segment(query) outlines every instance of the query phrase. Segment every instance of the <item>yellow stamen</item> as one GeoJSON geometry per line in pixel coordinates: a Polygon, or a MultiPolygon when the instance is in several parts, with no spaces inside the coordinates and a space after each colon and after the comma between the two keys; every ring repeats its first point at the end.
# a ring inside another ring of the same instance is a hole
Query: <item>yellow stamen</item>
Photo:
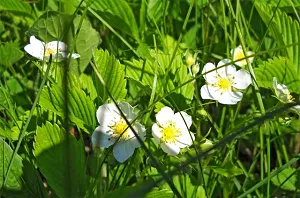
{"type": "Polygon", "coordinates": [[[47,48],[45,51],[45,56],[48,56],[52,55],[56,53],[53,49],[47,48]]]}
{"type": "Polygon", "coordinates": [[[165,142],[169,142],[174,143],[176,141],[176,137],[182,136],[181,135],[180,130],[176,128],[174,123],[170,122],[168,126],[162,129],[162,141],[165,142]]]}
{"type": "Polygon", "coordinates": [[[217,87],[220,89],[225,90],[230,90],[231,88],[231,82],[226,78],[220,78],[217,83],[217,87]]]}
{"type": "Polygon", "coordinates": [[[244,51],[237,51],[234,56],[234,61],[238,60],[240,60],[240,61],[237,61],[243,64],[247,64],[247,63],[246,59],[243,58],[245,58],[245,56],[243,52],[244,51]],[[245,60],[242,60],[239,59],[243,59],[245,60]]]}
{"type": "Polygon", "coordinates": [[[113,133],[114,133],[112,137],[116,139],[120,138],[119,137],[123,139],[127,139],[129,137],[128,130],[128,126],[125,121],[126,120],[121,119],[120,121],[115,123],[116,124],[110,127],[111,128],[113,133]]]}

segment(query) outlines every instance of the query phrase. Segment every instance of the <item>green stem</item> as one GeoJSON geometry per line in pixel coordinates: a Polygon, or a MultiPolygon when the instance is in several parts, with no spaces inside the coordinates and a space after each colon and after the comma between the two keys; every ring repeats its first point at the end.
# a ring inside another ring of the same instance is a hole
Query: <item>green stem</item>
{"type": "Polygon", "coordinates": [[[33,115],[33,113],[39,100],[42,90],[45,84],[50,70],[51,64],[51,62],[50,62],[47,68],[46,73],[43,79],[41,84],[34,102],[27,120],[25,125],[20,134],[20,136],[16,147],[14,151],[8,166],[8,168],[6,172],[5,178],[2,185],[2,190],[5,185],[6,184],[9,173],[12,167],[13,161],[15,158],[19,149],[23,139],[25,136],[27,128],[30,122],[33,115]]]}

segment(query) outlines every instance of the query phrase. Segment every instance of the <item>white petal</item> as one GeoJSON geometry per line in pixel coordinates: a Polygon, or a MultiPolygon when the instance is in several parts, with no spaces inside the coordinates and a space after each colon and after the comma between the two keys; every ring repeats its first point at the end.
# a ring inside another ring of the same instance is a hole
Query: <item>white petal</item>
{"type": "Polygon", "coordinates": [[[161,126],[165,126],[168,125],[168,122],[173,120],[174,118],[174,114],[173,110],[169,107],[165,106],[167,107],[163,107],[156,115],[156,119],[157,123],[161,126]]]}
{"type": "Polygon", "coordinates": [[[57,51],[61,52],[65,52],[67,51],[67,47],[66,44],[60,41],[53,41],[46,44],[46,49],[50,49],[56,52],[57,51]]]}
{"type": "Polygon", "coordinates": [[[71,55],[72,59],[74,59],[80,58],[80,55],[76,53],[72,53],[72,57],[71,55]]]}
{"type": "Polygon", "coordinates": [[[152,126],[152,135],[154,138],[157,144],[161,143],[160,142],[160,140],[162,136],[162,134],[159,127],[155,122],[152,126]]]}
{"type": "Polygon", "coordinates": [[[299,114],[300,116],[300,105],[298,105],[291,107],[291,110],[299,114]]]}
{"type": "Polygon", "coordinates": [[[110,128],[99,126],[95,129],[95,130],[92,135],[92,144],[102,148],[107,148],[113,144],[114,144],[115,140],[114,138],[111,138],[111,133],[107,133],[107,132],[109,129],[110,128]]]}
{"type": "Polygon", "coordinates": [[[224,59],[220,61],[217,66],[218,68],[217,73],[218,73],[220,77],[224,78],[228,78],[231,74],[233,76],[236,72],[236,68],[232,65],[222,66],[228,64],[233,61],[228,59],[224,59]]]}
{"type": "Polygon", "coordinates": [[[204,74],[203,76],[206,81],[207,82],[211,84],[212,84],[216,83],[217,79],[217,74],[216,70],[213,69],[216,69],[216,66],[212,63],[208,62],[210,63],[205,64],[203,70],[202,69],[202,74],[204,74]],[[215,71],[212,71],[210,70],[214,70],[215,71]]]}
{"type": "Polygon", "coordinates": [[[229,92],[225,92],[219,97],[218,102],[222,104],[228,104],[230,105],[235,104],[241,100],[243,95],[241,92],[235,92],[227,91],[229,92]]]}
{"type": "Polygon", "coordinates": [[[161,147],[163,151],[171,155],[171,156],[175,156],[175,155],[179,154],[180,150],[180,149],[176,144],[166,143],[161,143],[161,147]]]}
{"type": "Polygon", "coordinates": [[[36,46],[40,46],[44,47],[44,42],[41,41],[37,39],[36,38],[35,36],[31,36],[30,39],[30,44],[32,44],[36,46]]]}
{"type": "Polygon", "coordinates": [[[114,104],[104,104],[99,107],[96,113],[96,116],[99,124],[103,126],[110,126],[114,124],[115,122],[119,121],[121,117],[120,118],[119,112],[117,108],[114,104]]]}
{"type": "MultiPolygon", "coordinates": [[[[142,141],[145,141],[146,130],[143,125],[142,125],[139,123],[135,123],[133,127],[142,141]]],[[[132,133],[132,138],[129,139],[128,142],[129,143],[133,146],[131,147],[137,148],[141,146],[139,142],[132,131],[129,129],[130,130],[129,133],[132,133]]]]}
{"type": "Polygon", "coordinates": [[[210,85],[203,85],[201,88],[200,92],[201,94],[201,98],[204,99],[210,99],[214,100],[214,99],[210,93],[209,91],[209,87],[213,87],[210,85]]]}
{"type": "Polygon", "coordinates": [[[242,69],[238,71],[237,71],[234,76],[233,88],[234,87],[238,89],[245,89],[252,83],[251,76],[248,71],[242,69]]]}
{"type": "MultiPolygon", "coordinates": [[[[254,53],[251,51],[247,51],[246,54],[248,56],[252,56],[254,53]]],[[[249,62],[252,63],[254,58],[255,57],[252,57],[248,58],[249,62]]]]}
{"type": "Polygon", "coordinates": [[[127,160],[127,159],[133,155],[135,148],[131,146],[133,145],[126,143],[128,142],[119,142],[114,146],[113,150],[113,154],[117,161],[121,163],[122,163],[127,160]]]}
{"type": "Polygon", "coordinates": [[[25,51],[32,56],[37,58],[41,60],[43,60],[44,54],[44,43],[41,41],[37,39],[33,36],[31,36],[30,39],[30,44],[26,45],[24,48],[25,51]]]}
{"type": "Polygon", "coordinates": [[[182,111],[180,112],[175,113],[174,121],[175,121],[178,127],[185,129],[189,129],[192,124],[192,117],[186,113],[182,111]]]}
{"type": "Polygon", "coordinates": [[[213,100],[219,100],[219,99],[221,96],[222,92],[217,87],[208,85],[208,91],[210,95],[211,95],[213,100]]]}
{"type": "Polygon", "coordinates": [[[277,83],[278,85],[276,77],[273,77],[273,88],[275,91],[276,93],[277,87],[277,83]]]}
{"type": "Polygon", "coordinates": [[[195,138],[194,134],[193,133],[189,133],[188,131],[184,132],[181,134],[183,135],[178,138],[177,139],[177,144],[180,148],[184,148],[188,146],[191,146],[193,142],[192,140],[196,139],[195,138]]]}
{"type": "Polygon", "coordinates": [[[133,108],[129,103],[125,102],[122,102],[118,104],[123,113],[129,121],[135,120],[134,119],[138,116],[135,113],[133,108]]]}
{"type": "Polygon", "coordinates": [[[145,141],[146,131],[145,127],[141,124],[137,122],[134,124],[134,128],[137,132],[140,138],[144,141],[145,141]]]}

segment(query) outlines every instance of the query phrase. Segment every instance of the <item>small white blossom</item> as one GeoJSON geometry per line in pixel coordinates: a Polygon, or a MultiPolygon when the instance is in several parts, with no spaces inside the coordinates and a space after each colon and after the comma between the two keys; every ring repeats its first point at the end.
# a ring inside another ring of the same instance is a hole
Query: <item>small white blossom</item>
{"type": "Polygon", "coordinates": [[[202,73],[207,83],[207,85],[202,86],[200,92],[201,90],[201,97],[204,99],[209,99],[216,100],[222,104],[235,104],[241,100],[243,95],[240,91],[247,88],[251,83],[251,77],[248,71],[242,69],[236,72],[236,68],[232,65],[222,66],[231,62],[229,59],[224,59],[219,62],[217,66],[217,71],[216,66],[212,63],[207,63],[204,67],[202,73]]]}
{"type": "MultiPolygon", "coordinates": [[[[275,93],[276,96],[278,100],[279,100],[283,103],[289,103],[293,102],[294,99],[290,93],[288,87],[286,85],[282,84],[278,84],[277,81],[276,77],[273,77],[273,86],[275,93]]],[[[296,105],[296,106],[291,107],[291,110],[296,111],[294,112],[300,113],[300,105],[296,105]]]]}
{"type": "MultiPolygon", "coordinates": [[[[51,54],[52,56],[52,60],[55,62],[60,62],[64,60],[66,57],[67,59],[69,55],[67,52],[67,45],[64,43],[60,41],[52,41],[48,43],[45,44],[45,43],[35,38],[35,36],[31,36],[30,39],[30,44],[29,44],[24,47],[25,51],[31,55],[32,56],[37,58],[41,60],[45,59],[45,61],[49,61],[50,57],[51,54]]],[[[80,55],[73,52],[71,58],[76,59],[80,57],[80,55]]]]}
{"type": "MultiPolygon", "coordinates": [[[[237,65],[241,67],[242,67],[246,65],[247,65],[247,61],[241,45],[240,45],[234,49],[231,50],[231,55],[233,56],[233,60],[235,63],[237,65]],[[242,60],[239,59],[243,59],[244,60],[242,60]],[[237,60],[241,60],[240,61],[239,61],[237,60]]],[[[252,51],[247,51],[246,54],[246,56],[250,56],[254,54],[252,51]]],[[[251,57],[249,58],[248,59],[251,64],[253,61],[253,57],[251,57]]]]}
{"type": "MultiPolygon", "coordinates": [[[[95,130],[92,135],[92,141],[93,145],[104,148],[107,148],[114,144],[113,154],[117,161],[121,163],[127,160],[131,156],[133,155],[135,148],[139,148],[140,144],[133,132],[127,124],[125,120],[118,109],[115,104],[104,104],[99,107],[96,113],[97,119],[100,125],[95,130]]],[[[137,115],[135,114],[132,106],[126,102],[123,102],[117,105],[121,109],[127,120],[132,123],[133,128],[141,139],[144,141],[145,139],[146,131],[143,125],[137,122],[131,122],[136,119],[137,115]]]]}
{"type": "Polygon", "coordinates": [[[153,124],[152,129],[152,134],[157,144],[161,144],[160,145],[163,151],[173,156],[179,154],[181,148],[184,148],[188,146],[192,145],[193,141],[195,138],[193,134],[188,131],[192,123],[192,118],[186,113],[182,111],[174,114],[173,110],[169,107],[163,107],[156,115],[156,123],[153,124]]]}

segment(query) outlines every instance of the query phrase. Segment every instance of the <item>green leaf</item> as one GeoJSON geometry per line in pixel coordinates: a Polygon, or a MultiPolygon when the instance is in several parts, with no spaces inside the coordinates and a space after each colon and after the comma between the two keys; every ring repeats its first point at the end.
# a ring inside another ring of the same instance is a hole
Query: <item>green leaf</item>
{"type": "MultiPolygon", "coordinates": [[[[277,6],[279,1],[280,1],[279,6],[280,7],[292,7],[291,0],[257,0],[254,2],[257,2],[272,6],[274,7],[277,6]]],[[[300,7],[300,0],[293,0],[292,2],[294,7],[300,7]]]]}
{"type": "Polygon", "coordinates": [[[159,190],[158,188],[155,188],[150,192],[145,191],[150,189],[146,189],[149,184],[150,186],[153,181],[152,180],[148,180],[138,183],[134,186],[126,186],[118,188],[118,189],[108,193],[105,197],[105,198],[116,197],[120,197],[127,198],[136,197],[155,198],[159,196],[159,197],[164,198],[169,198],[174,197],[174,193],[170,190],[166,189],[159,190]]]}
{"type": "Polygon", "coordinates": [[[6,82],[8,90],[9,90],[11,95],[13,95],[23,92],[23,89],[16,77],[12,76],[11,76],[6,82]]]}
{"type": "Polygon", "coordinates": [[[285,48],[281,53],[281,55],[285,56],[287,55],[292,62],[295,68],[296,73],[300,74],[300,51],[298,43],[300,42],[300,29],[298,21],[294,20],[285,13],[281,12],[280,10],[276,10],[275,15],[273,10],[270,6],[258,3],[255,3],[255,6],[262,19],[267,27],[270,24],[270,32],[278,46],[283,47],[287,45],[296,44],[285,48]],[[274,18],[272,18],[273,16],[274,14],[274,18]]]}
{"type": "Polygon", "coordinates": [[[100,12],[100,16],[113,27],[118,29],[126,34],[127,34],[131,36],[137,40],[139,40],[139,33],[137,24],[133,13],[130,7],[126,1],[124,0],[113,1],[109,0],[95,0],[91,6],[91,8],[99,12],[100,12]]]}
{"type": "MultiPolygon", "coordinates": [[[[114,56],[109,54],[108,51],[105,51],[101,49],[97,50],[95,50],[94,55],[94,61],[97,68],[97,70],[101,76],[106,86],[106,87],[115,100],[120,100],[125,98],[127,92],[126,88],[126,84],[124,67],[114,56]]],[[[95,73],[94,78],[94,83],[97,89],[96,89],[103,102],[104,102],[109,98],[103,85],[98,78],[98,77],[95,73]]]]}
{"type": "Polygon", "coordinates": [[[194,87],[192,81],[183,86],[180,86],[184,83],[191,80],[191,77],[188,73],[188,69],[183,63],[180,55],[176,55],[171,65],[169,76],[165,78],[166,73],[171,60],[171,55],[160,51],[157,52],[153,50],[149,52],[155,61],[145,61],[141,60],[125,61],[126,67],[126,75],[130,78],[135,80],[135,82],[140,82],[141,87],[146,86],[151,87],[149,88],[154,89],[154,85],[153,87],[155,72],[157,76],[157,81],[156,85],[155,90],[158,95],[163,95],[171,91],[174,91],[170,96],[171,101],[173,101],[180,107],[184,107],[191,102],[194,92],[194,87]],[[166,78],[167,82],[164,81],[166,78]]]}
{"type": "Polygon", "coordinates": [[[20,51],[18,42],[7,42],[2,45],[0,45],[0,65],[9,66],[10,66],[16,62],[23,57],[23,53],[20,51]]]}
{"type": "Polygon", "coordinates": [[[19,12],[24,14],[31,15],[32,9],[29,3],[25,3],[25,1],[19,0],[4,0],[0,1],[0,10],[9,11],[19,12]]]}
{"type": "Polygon", "coordinates": [[[38,167],[47,180],[47,182],[54,190],[59,197],[83,197],[85,191],[86,177],[84,149],[83,143],[81,138],[78,142],[75,137],[69,133],[68,133],[56,124],[53,125],[47,121],[46,124],[41,127],[38,127],[36,133],[34,147],[34,154],[36,158],[36,162],[38,167]]]}
{"type": "Polygon", "coordinates": [[[22,170],[22,158],[17,154],[14,159],[12,163],[12,167],[8,175],[6,175],[7,171],[13,152],[13,151],[9,145],[1,138],[0,139],[0,167],[0,186],[2,187],[4,179],[6,176],[8,177],[6,183],[5,187],[4,185],[4,190],[9,192],[10,191],[21,191],[22,189],[22,178],[21,178],[23,173],[22,170]]]}
{"type": "MultiPolygon", "coordinates": [[[[197,197],[202,198],[206,198],[205,190],[202,186],[198,185],[194,185],[191,180],[190,175],[186,174],[181,174],[179,175],[174,175],[172,178],[173,181],[175,186],[181,195],[182,197],[189,198],[193,198],[197,197]]],[[[166,183],[165,183],[159,188],[165,189],[169,189],[171,190],[168,184],[166,183]]]]}
{"type": "Polygon", "coordinates": [[[198,24],[193,26],[185,33],[185,35],[183,37],[183,41],[185,44],[187,48],[192,49],[196,49],[197,45],[196,47],[197,41],[197,32],[199,28],[200,30],[200,25],[198,24]]]}
{"type": "Polygon", "coordinates": [[[221,166],[211,166],[212,170],[216,173],[221,175],[227,178],[230,178],[243,174],[243,171],[233,163],[234,150],[230,150],[226,156],[224,160],[224,161],[221,166]]]}
{"type": "MultiPolygon", "coordinates": [[[[294,168],[288,168],[286,169],[285,169],[277,175],[272,178],[271,180],[273,184],[285,190],[292,191],[296,191],[296,186],[297,179],[296,174],[297,176],[296,169],[294,168]]],[[[298,188],[297,191],[300,191],[298,188]]]]}
{"type": "MultiPolygon", "coordinates": [[[[91,131],[93,131],[96,124],[95,113],[96,112],[94,104],[90,97],[86,95],[84,91],[76,87],[69,86],[68,89],[68,107],[69,117],[71,121],[75,123],[78,127],[83,129],[84,131],[88,133],[91,131]]],[[[47,87],[43,88],[40,98],[40,105],[46,110],[54,112],[61,117],[65,117],[64,112],[65,110],[64,92],[62,88],[55,84],[51,88],[47,87]]]]}
{"type": "Polygon", "coordinates": [[[153,189],[152,191],[146,194],[145,198],[158,198],[156,197],[163,198],[173,198],[174,196],[174,195],[173,191],[166,189],[160,189],[162,190],[157,189],[153,189]]]}
{"type": "Polygon", "coordinates": [[[85,74],[81,74],[79,78],[80,88],[84,90],[87,90],[87,92],[93,101],[97,96],[97,91],[94,85],[92,77],[85,74]]]}
{"type": "Polygon", "coordinates": [[[84,19],[80,27],[81,16],[76,16],[73,22],[73,15],[67,15],[59,12],[49,11],[39,17],[39,18],[32,27],[28,30],[27,34],[31,36],[32,35],[38,36],[40,38],[45,42],[48,42],[57,40],[65,42],[68,46],[69,50],[73,48],[73,44],[75,47],[73,52],[80,54],[80,59],[72,59],[70,65],[70,69],[77,74],[79,74],[83,72],[89,63],[90,59],[91,59],[93,50],[100,44],[101,40],[98,32],[94,29],[88,21],[84,19]],[[75,35],[77,32],[76,41],[74,41],[75,35]]]}
{"type": "Polygon", "coordinates": [[[293,66],[294,65],[289,59],[281,57],[276,57],[274,58],[269,60],[262,63],[259,67],[254,69],[256,78],[257,78],[257,82],[260,87],[273,89],[273,77],[277,78],[278,83],[287,85],[288,87],[290,92],[300,93],[300,80],[299,76],[295,70],[293,66]]]}
{"type": "Polygon", "coordinates": [[[154,20],[157,25],[163,16],[164,12],[164,6],[166,2],[165,0],[149,0],[148,3],[147,11],[149,18],[150,16],[151,21],[154,20]]]}

